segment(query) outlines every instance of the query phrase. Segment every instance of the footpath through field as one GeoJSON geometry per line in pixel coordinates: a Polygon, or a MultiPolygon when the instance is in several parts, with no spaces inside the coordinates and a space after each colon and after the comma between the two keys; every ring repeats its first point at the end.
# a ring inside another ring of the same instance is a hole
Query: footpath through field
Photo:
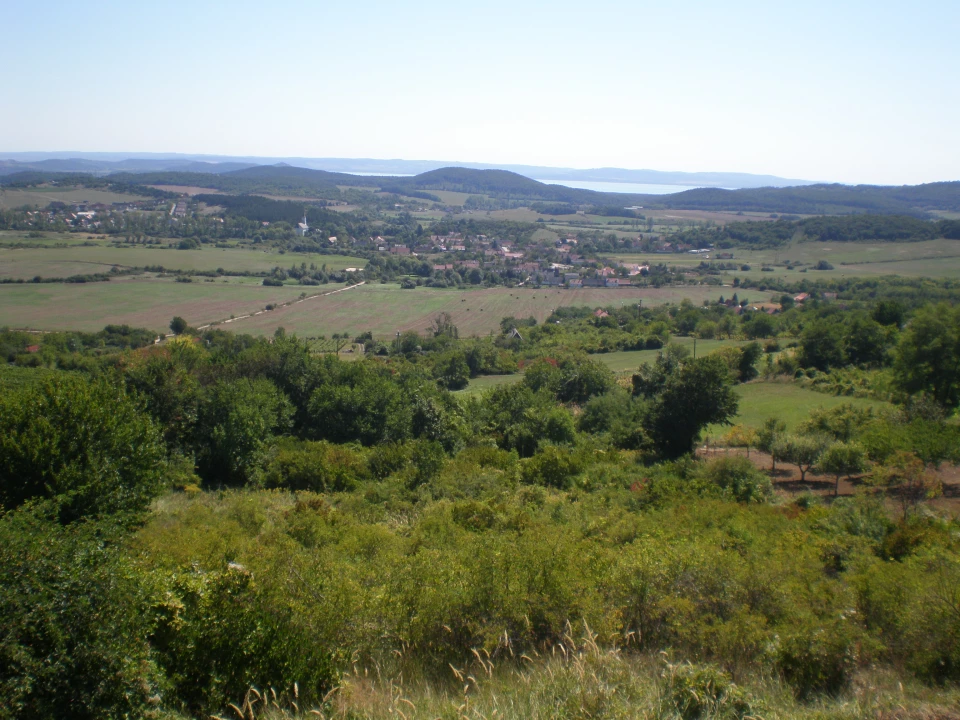
{"type": "MultiPolygon", "coordinates": [[[[302,303],[308,300],[332,295],[364,285],[366,281],[362,281],[354,285],[351,285],[332,291],[324,293],[319,293],[288,302],[275,304],[276,308],[286,307],[302,303]]],[[[250,314],[234,317],[219,321],[214,321],[197,327],[198,330],[205,330],[217,325],[233,323],[246,319],[262,315],[270,311],[265,309],[250,314]]],[[[169,333],[164,337],[172,337],[173,333],[169,333]]]]}

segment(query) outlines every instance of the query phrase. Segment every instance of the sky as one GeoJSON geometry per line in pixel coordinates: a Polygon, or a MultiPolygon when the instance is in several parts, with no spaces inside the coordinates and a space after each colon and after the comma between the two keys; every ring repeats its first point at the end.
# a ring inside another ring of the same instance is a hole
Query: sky
{"type": "Polygon", "coordinates": [[[633,0],[434,2],[248,0],[147,3],[76,0],[0,0],[3,34],[0,44],[0,151],[174,152],[258,156],[399,158],[558,166],[767,173],[792,178],[856,183],[905,184],[960,179],[960,3],[956,0],[899,2],[846,0],[679,2],[633,0]]]}

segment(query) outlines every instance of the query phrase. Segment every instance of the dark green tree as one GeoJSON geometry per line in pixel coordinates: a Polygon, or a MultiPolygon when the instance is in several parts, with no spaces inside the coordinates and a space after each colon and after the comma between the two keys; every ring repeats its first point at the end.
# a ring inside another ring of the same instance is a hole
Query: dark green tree
{"type": "Polygon", "coordinates": [[[182,335],[188,328],[188,324],[186,320],[179,316],[175,316],[170,323],[170,330],[176,335],[182,335]]]}
{"type": "Polygon", "coordinates": [[[434,374],[440,384],[448,390],[460,390],[468,385],[470,378],[470,369],[465,354],[459,349],[448,353],[437,359],[434,369],[434,374]]]}
{"type": "Polygon", "coordinates": [[[386,441],[404,439],[410,436],[411,410],[398,385],[389,379],[367,369],[355,377],[336,384],[324,384],[316,390],[311,399],[309,409],[311,420],[310,434],[319,439],[326,439],[335,442],[359,442],[367,446],[386,441]]]}
{"type": "Polygon", "coordinates": [[[681,362],[665,377],[661,387],[654,392],[643,419],[643,426],[658,454],[665,459],[678,458],[692,451],[702,431],[707,425],[720,423],[727,424],[738,410],[738,398],[733,389],[727,366],[720,357],[707,356],[694,360],[681,362]]]}
{"type": "Polygon", "coordinates": [[[885,356],[887,345],[887,334],[881,324],[869,317],[857,314],[843,325],[843,350],[847,363],[862,366],[878,366],[882,364],[885,356]]]}
{"type": "Polygon", "coordinates": [[[759,344],[754,341],[740,348],[741,352],[737,367],[738,375],[738,381],[742,383],[747,382],[757,377],[758,371],[756,368],[756,364],[763,352],[759,344]]]}
{"type": "Polygon", "coordinates": [[[945,304],[926,307],[918,311],[903,333],[895,352],[894,373],[897,384],[904,391],[911,394],[923,392],[928,393],[938,403],[947,408],[954,408],[960,405],[960,308],[953,308],[945,304]]]}
{"type": "Polygon", "coordinates": [[[802,367],[813,368],[822,371],[826,371],[833,367],[843,366],[843,357],[840,334],[835,326],[822,320],[818,320],[808,325],[801,334],[798,359],[802,367]]]}
{"type": "Polygon", "coordinates": [[[264,453],[274,433],[281,433],[288,429],[293,409],[288,399],[268,380],[261,379],[253,380],[244,378],[232,381],[220,381],[206,390],[200,406],[196,442],[197,469],[206,483],[212,485],[242,485],[253,478],[264,460],[264,453]]]}

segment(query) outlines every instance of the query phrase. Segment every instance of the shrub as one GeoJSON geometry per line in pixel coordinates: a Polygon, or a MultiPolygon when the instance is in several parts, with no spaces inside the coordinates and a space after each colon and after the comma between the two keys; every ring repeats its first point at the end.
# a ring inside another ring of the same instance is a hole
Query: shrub
{"type": "Polygon", "coordinates": [[[61,521],[68,522],[87,516],[142,511],[163,488],[164,450],[158,429],[122,390],[103,381],[92,382],[76,377],[63,377],[0,398],[0,506],[11,510],[33,499],[49,500],[57,509],[61,521]]]}
{"type": "Polygon", "coordinates": [[[780,637],[776,650],[778,666],[784,677],[791,685],[799,698],[807,699],[818,693],[836,695],[847,687],[860,659],[860,647],[864,639],[856,624],[842,617],[831,622],[825,618],[798,618],[792,621],[780,637]]]}
{"type": "Polygon", "coordinates": [[[559,488],[568,487],[573,477],[580,473],[583,469],[583,462],[573,451],[549,445],[542,448],[538,453],[521,464],[521,478],[523,482],[530,484],[539,484],[559,488]]]}
{"type": "Polygon", "coordinates": [[[34,512],[19,510],[0,518],[0,617],[4,618],[0,635],[0,717],[4,720],[40,720],[48,718],[75,718],[79,720],[148,716],[151,706],[150,698],[163,687],[162,677],[152,660],[147,640],[150,630],[149,585],[118,552],[121,537],[115,528],[82,520],[65,527],[34,512]]]}
{"type": "Polygon", "coordinates": [[[738,502],[764,502],[772,492],[771,482],[763,473],[759,472],[748,458],[737,456],[718,457],[708,462],[699,473],[703,479],[716,485],[738,502]]]}
{"type": "Polygon", "coordinates": [[[737,720],[756,715],[755,703],[749,693],[736,685],[727,673],[708,665],[681,664],[668,666],[662,677],[659,713],[659,718],[678,718],[682,720],[737,720]]]}
{"type": "Polygon", "coordinates": [[[409,448],[403,444],[394,442],[377,445],[372,451],[368,460],[369,470],[373,477],[380,480],[384,479],[406,467],[410,459],[409,448]]]}
{"type": "Polygon", "coordinates": [[[251,686],[292,687],[296,682],[303,702],[317,702],[337,679],[330,655],[313,636],[308,613],[300,612],[280,590],[259,585],[242,565],[231,563],[221,571],[183,573],[176,577],[164,598],[155,608],[158,623],[153,640],[157,655],[182,709],[198,715],[219,711],[230,702],[240,700],[251,686]]]}
{"type": "Polygon", "coordinates": [[[367,474],[363,454],[349,446],[335,445],[325,442],[299,442],[287,440],[280,443],[273,453],[264,472],[264,482],[267,487],[288,489],[296,491],[335,492],[350,490],[356,487],[357,482],[367,474]]]}
{"type": "Polygon", "coordinates": [[[441,471],[447,459],[443,446],[438,442],[430,440],[418,439],[410,442],[411,473],[407,481],[409,487],[414,488],[435,478],[441,471]]]}

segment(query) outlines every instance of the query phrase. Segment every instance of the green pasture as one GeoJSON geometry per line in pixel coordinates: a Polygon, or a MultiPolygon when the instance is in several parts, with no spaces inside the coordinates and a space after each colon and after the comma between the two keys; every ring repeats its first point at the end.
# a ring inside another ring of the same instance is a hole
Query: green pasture
{"type": "Polygon", "coordinates": [[[136,195],[118,193],[104,190],[73,187],[38,187],[34,188],[16,188],[0,189],[0,209],[11,209],[26,205],[31,206],[46,207],[52,202],[58,201],[70,204],[83,203],[100,203],[107,204],[143,201],[145,197],[136,195]]]}
{"type": "Polygon", "coordinates": [[[310,287],[291,285],[279,287],[265,287],[255,278],[177,283],[172,278],[123,277],[107,282],[75,284],[47,283],[0,284],[0,326],[49,330],[71,330],[98,331],[108,324],[126,324],[159,332],[165,330],[174,315],[182,316],[193,326],[260,311],[267,305],[296,300],[303,291],[326,292],[341,287],[337,285],[310,287]]]}
{"type": "MultiPolygon", "coordinates": [[[[49,278],[67,277],[72,275],[108,272],[115,266],[122,268],[135,267],[161,266],[168,270],[201,271],[214,271],[222,267],[227,273],[268,271],[277,266],[285,268],[303,263],[321,266],[325,264],[332,270],[341,270],[347,267],[362,267],[367,263],[364,259],[340,255],[327,255],[303,253],[291,254],[242,248],[226,248],[205,247],[194,250],[181,250],[168,246],[114,246],[101,243],[95,246],[83,246],[78,243],[88,242],[87,235],[63,234],[43,237],[44,242],[53,242],[54,238],[67,239],[76,238],[79,242],[69,247],[36,247],[18,248],[5,246],[17,241],[11,238],[8,243],[0,243],[0,278],[28,279],[37,276],[49,278]]],[[[33,239],[25,238],[18,242],[33,243],[33,239]]]]}
{"type": "MultiPolygon", "coordinates": [[[[862,408],[870,407],[878,411],[891,407],[889,403],[870,399],[834,396],[821,393],[802,387],[792,382],[775,382],[757,381],[734,387],[740,398],[739,413],[731,422],[751,427],[759,427],[767,418],[774,417],[781,419],[786,423],[788,431],[794,431],[801,422],[806,419],[811,411],[819,407],[832,408],[847,402],[862,408]]],[[[618,372],[635,370],[642,362],[651,362],[655,357],[657,351],[640,351],[591,356],[594,360],[599,360],[618,372]]],[[[523,376],[521,372],[513,375],[482,376],[472,379],[467,387],[456,393],[463,397],[475,395],[497,386],[519,382],[523,376]]],[[[706,429],[704,437],[716,441],[729,431],[730,426],[713,425],[706,429]]]]}
{"type": "Polygon", "coordinates": [[[449,312],[462,337],[499,332],[499,321],[505,316],[534,317],[541,322],[560,306],[601,306],[634,305],[641,300],[645,306],[679,302],[688,296],[698,306],[706,298],[717,298],[718,288],[704,286],[618,289],[590,288],[575,290],[560,289],[506,288],[502,287],[467,290],[420,288],[405,290],[394,284],[374,283],[295,306],[281,309],[264,317],[252,318],[236,324],[235,331],[271,335],[279,325],[302,336],[328,335],[334,332],[356,333],[369,331],[381,339],[392,338],[399,332],[412,331],[425,332],[439,312],[449,312]]]}
{"type": "MultiPolygon", "coordinates": [[[[736,391],[740,397],[739,413],[731,422],[751,427],[759,427],[767,418],[774,417],[781,419],[786,423],[788,431],[793,431],[816,407],[832,408],[847,402],[859,407],[871,407],[877,410],[889,408],[890,404],[882,401],[870,399],[829,395],[802,387],[792,382],[775,382],[755,381],[735,387],[736,391]]],[[[705,434],[714,438],[721,437],[729,430],[729,426],[711,426],[705,434]]]]}
{"type": "Polygon", "coordinates": [[[508,375],[498,375],[482,376],[471,379],[467,387],[455,392],[458,396],[470,396],[479,394],[498,386],[506,384],[512,384],[521,380],[523,376],[522,373],[508,375]]]}
{"type": "Polygon", "coordinates": [[[443,204],[454,206],[461,206],[465,203],[466,199],[472,195],[472,193],[467,193],[450,191],[434,190],[430,189],[425,191],[440,198],[443,204]]]}
{"type": "Polygon", "coordinates": [[[0,230],[0,249],[14,245],[24,245],[32,248],[59,247],[81,245],[85,243],[100,245],[107,245],[108,241],[101,239],[99,235],[83,233],[33,232],[18,230],[0,230]]]}
{"type": "MultiPolygon", "coordinates": [[[[590,359],[603,363],[617,374],[630,373],[636,370],[644,363],[653,363],[663,350],[621,351],[609,353],[601,353],[590,355],[590,359]]],[[[511,375],[481,376],[470,380],[468,387],[458,392],[465,395],[476,394],[495,386],[517,382],[522,378],[522,372],[511,375]]],[[[697,357],[699,357],[724,347],[744,345],[744,341],[730,340],[696,340],[697,357]]],[[[671,344],[681,345],[693,351],[694,339],[687,337],[671,338],[671,344]]]]}
{"type": "MultiPolygon", "coordinates": [[[[657,350],[622,351],[590,355],[592,359],[602,362],[615,372],[619,373],[635,371],[641,364],[654,362],[663,349],[657,350]]],[[[670,344],[680,345],[693,352],[695,346],[697,358],[725,347],[737,347],[743,345],[743,341],[735,340],[695,339],[690,337],[675,337],[671,339],[670,344]]]]}
{"type": "Polygon", "coordinates": [[[960,241],[943,239],[909,243],[875,242],[793,242],[781,248],[754,250],[736,248],[711,252],[709,260],[702,256],[687,253],[673,254],[642,253],[636,254],[614,253],[603,256],[625,263],[645,263],[682,267],[696,267],[702,262],[734,263],[738,266],[745,264],[752,268],[748,271],[737,270],[725,272],[722,277],[726,285],[735,276],[750,278],[754,282],[760,282],[764,279],[776,278],[794,282],[805,279],[839,278],[853,276],[901,275],[908,276],[955,277],[960,269],[960,241]],[[822,259],[835,266],[833,270],[818,271],[811,268],[822,259]],[[788,270],[783,265],[789,261],[804,263],[804,267],[788,270]],[[734,259],[716,259],[717,252],[733,253],[734,259]],[[763,265],[774,267],[773,272],[761,272],[763,265]]]}

